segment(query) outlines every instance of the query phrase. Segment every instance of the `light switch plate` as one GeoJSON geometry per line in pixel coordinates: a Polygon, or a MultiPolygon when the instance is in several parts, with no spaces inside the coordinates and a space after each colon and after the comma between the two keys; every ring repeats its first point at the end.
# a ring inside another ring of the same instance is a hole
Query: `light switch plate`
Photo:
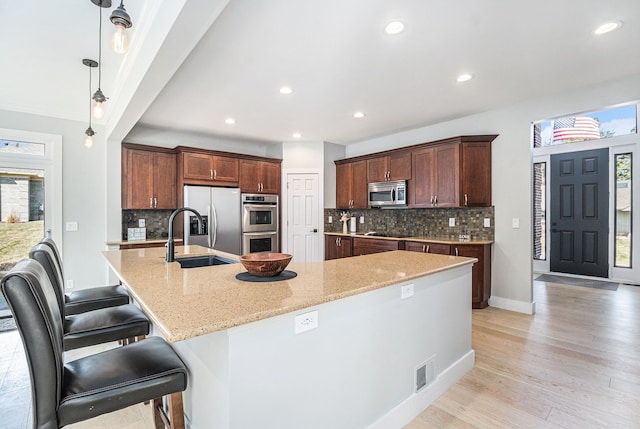
{"type": "Polygon", "coordinates": [[[360,216],[360,224],[364,224],[364,216],[360,216]]]}
{"type": "Polygon", "coordinates": [[[332,223],[333,219],[332,216],[328,216],[328,223],[332,223]]]}
{"type": "Polygon", "coordinates": [[[144,228],[146,226],[146,222],[145,219],[139,219],[138,223],[140,228],[144,228]]]}
{"type": "Polygon", "coordinates": [[[487,228],[491,227],[491,222],[490,218],[484,218],[484,227],[487,228]]]}
{"type": "Polygon", "coordinates": [[[516,229],[520,228],[520,225],[519,218],[513,218],[512,221],[512,228],[516,229]]]}
{"type": "Polygon", "coordinates": [[[66,231],[78,231],[78,222],[72,221],[70,222],[66,222],[65,227],[66,231]]]}
{"type": "Polygon", "coordinates": [[[449,227],[455,227],[456,225],[456,219],[454,218],[449,218],[449,227]]]}

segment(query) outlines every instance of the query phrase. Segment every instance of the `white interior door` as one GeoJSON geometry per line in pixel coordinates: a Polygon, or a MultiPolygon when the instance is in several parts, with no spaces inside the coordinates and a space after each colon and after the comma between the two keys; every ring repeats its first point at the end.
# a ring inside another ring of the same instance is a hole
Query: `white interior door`
{"type": "Polygon", "coordinates": [[[320,241],[321,231],[319,211],[319,175],[314,173],[309,174],[287,173],[286,202],[287,206],[286,244],[287,252],[293,255],[293,262],[310,262],[321,261],[320,252],[320,241]]]}

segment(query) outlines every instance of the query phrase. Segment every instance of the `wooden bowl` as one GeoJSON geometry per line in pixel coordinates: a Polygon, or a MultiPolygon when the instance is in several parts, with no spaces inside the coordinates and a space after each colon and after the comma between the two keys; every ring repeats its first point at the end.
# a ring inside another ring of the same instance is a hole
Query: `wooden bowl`
{"type": "Polygon", "coordinates": [[[281,273],[286,267],[292,259],[292,255],[281,253],[263,253],[253,253],[240,256],[240,261],[250,274],[260,277],[272,277],[281,273]]]}

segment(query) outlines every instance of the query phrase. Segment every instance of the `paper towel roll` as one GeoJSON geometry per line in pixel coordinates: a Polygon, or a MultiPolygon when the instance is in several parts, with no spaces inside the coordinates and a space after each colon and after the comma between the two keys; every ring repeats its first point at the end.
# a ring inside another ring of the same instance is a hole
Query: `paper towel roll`
{"type": "Polygon", "coordinates": [[[356,217],[351,217],[350,220],[350,233],[355,233],[356,231],[356,217]]]}

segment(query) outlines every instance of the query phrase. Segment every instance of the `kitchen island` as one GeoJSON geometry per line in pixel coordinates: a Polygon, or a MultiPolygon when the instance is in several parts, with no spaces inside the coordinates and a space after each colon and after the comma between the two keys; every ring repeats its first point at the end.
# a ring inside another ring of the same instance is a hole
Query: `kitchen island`
{"type": "MultiPolygon", "coordinates": [[[[297,273],[297,277],[286,281],[253,283],[237,280],[234,276],[245,271],[241,263],[188,269],[164,261],[164,248],[104,251],[108,263],[139,305],[153,322],[155,335],[161,335],[172,343],[189,368],[189,386],[185,394],[185,415],[192,428],[223,427],[325,428],[402,427],[472,368],[470,290],[472,258],[399,251],[314,263],[291,263],[286,269],[297,273]],[[298,333],[296,326],[311,329],[298,333]]],[[[218,254],[230,258],[237,257],[197,246],[176,247],[176,258],[187,255],[218,254]]]]}

